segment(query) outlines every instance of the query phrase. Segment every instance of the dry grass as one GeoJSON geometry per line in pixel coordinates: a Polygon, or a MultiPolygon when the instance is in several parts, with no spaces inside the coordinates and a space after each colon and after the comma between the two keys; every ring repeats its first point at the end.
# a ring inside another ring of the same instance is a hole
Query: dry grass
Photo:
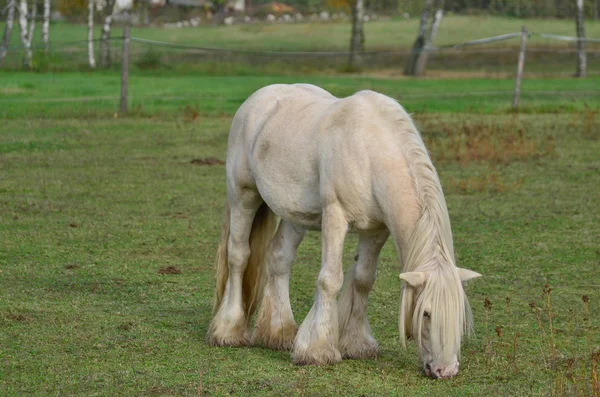
{"type": "Polygon", "coordinates": [[[491,173],[461,178],[447,177],[445,187],[447,191],[463,194],[488,193],[500,193],[511,190],[517,189],[522,186],[525,181],[524,176],[515,181],[509,181],[505,176],[493,170],[491,173]]]}
{"type": "Polygon", "coordinates": [[[460,123],[444,124],[437,123],[425,124],[424,129],[428,134],[424,137],[426,144],[432,153],[436,162],[453,161],[463,164],[474,162],[486,162],[498,164],[504,164],[514,161],[523,161],[537,159],[552,154],[555,149],[554,138],[550,135],[540,139],[539,134],[534,136],[528,133],[530,126],[515,117],[508,119],[504,119],[502,123],[483,120],[466,120],[460,123]]]}

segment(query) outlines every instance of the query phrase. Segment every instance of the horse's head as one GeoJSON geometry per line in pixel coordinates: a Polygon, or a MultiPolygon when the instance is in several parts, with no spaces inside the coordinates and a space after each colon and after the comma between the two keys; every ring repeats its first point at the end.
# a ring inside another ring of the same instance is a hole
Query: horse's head
{"type": "Polygon", "coordinates": [[[400,278],[404,281],[399,321],[400,333],[404,340],[411,338],[415,340],[419,349],[419,353],[425,373],[432,378],[451,378],[458,373],[461,342],[463,334],[470,331],[472,321],[470,308],[462,286],[462,282],[482,276],[476,272],[452,266],[423,272],[418,271],[408,272],[400,274],[400,278]]]}

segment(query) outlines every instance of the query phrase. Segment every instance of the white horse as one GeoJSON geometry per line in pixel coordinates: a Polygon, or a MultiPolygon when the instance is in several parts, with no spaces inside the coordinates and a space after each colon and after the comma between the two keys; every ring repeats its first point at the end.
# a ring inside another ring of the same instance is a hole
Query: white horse
{"type": "Polygon", "coordinates": [[[267,86],[254,93],[236,112],[229,134],[226,165],[227,198],[225,219],[217,256],[217,283],[213,317],[207,337],[210,344],[220,346],[243,346],[250,343],[277,349],[292,349],[292,360],[298,364],[333,364],[344,358],[375,357],[379,346],[372,336],[366,313],[368,296],[375,280],[379,253],[390,234],[403,265],[399,326],[403,344],[411,335],[416,341],[426,375],[436,378],[456,376],[462,336],[471,329],[471,313],[461,282],[481,276],[476,272],[456,267],[448,212],[439,180],[420,135],[406,111],[393,99],[371,91],[364,91],[340,100],[323,89],[307,84],[267,86]],[[289,300],[289,276],[296,251],[307,229],[322,231],[322,262],[314,305],[298,330],[289,300]],[[358,254],[343,283],[342,252],[347,232],[359,233],[358,254]],[[253,336],[248,335],[249,320],[262,299],[253,336]],[[276,215],[282,219],[274,236],[276,215]]]}

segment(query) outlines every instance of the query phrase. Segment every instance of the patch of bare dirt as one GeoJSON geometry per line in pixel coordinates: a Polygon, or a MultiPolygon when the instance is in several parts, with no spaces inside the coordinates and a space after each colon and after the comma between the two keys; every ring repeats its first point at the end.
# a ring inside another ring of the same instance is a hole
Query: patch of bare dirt
{"type": "Polygon", "coordinates": [[[22,314],[16,313],[8,313],[6,316],[7,319],[14,321],[23,323],[27,323],[30,322],[30,317],[27,316],[22,314]]]}
{"type": "Polygon", "coordinates": [[[80,266],[76,264],[69,264],[64,266],[64,269],[69,270],[75,270],[80,268],[80,266]]]}
{"type": "Polygon", "coordinates": [[[207,166],[222,165],[226,163],[224,161],[214,157],[205,157],[207,158],[203,158],[195,159],[191,160],[191,164],[196,165],[203,166],[207,166]]]}
{"type": "Polygon", "coordinates": [[[117,328],[122,331],[128,331],[132,328],[134,324],[133,322],[129,321],[130,322],[126,322],[118,326],[117,328]]]}
{"type": "Polygon", "coordinates": [[[175,275],[182,274],[182,271],[176,267],[174,266],[169,266],[165,267],[161,267],[158,271],[159,274],[168,275],[175,275]]]}

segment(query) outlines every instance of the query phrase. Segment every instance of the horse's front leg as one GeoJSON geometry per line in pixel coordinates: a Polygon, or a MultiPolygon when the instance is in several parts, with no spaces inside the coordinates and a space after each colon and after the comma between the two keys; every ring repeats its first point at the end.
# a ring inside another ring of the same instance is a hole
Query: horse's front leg
{"type": "Polygon", "coordinates": [[[316,300],[312,308],[301,325],[294,343],[292,358],[294,363],[303,365],[308,364],[318,365],[325,364],[331,364],[341,361],[341,355],[338,349],[339,330],[336,297],[340,290],[343,282],[342,255],[345,237],[348,229],[348,224],[341,206],[337,203],[326,206],[323,211],[322,230],[322,266],[318,278],[316,300]]]}
{"type": "Polygon", "coordinates": [[[378,355],[378,344],[372,336],[367,316],[367,305],[368,297],[376,278],[376,271],[379,254],[390,233],[386,230],[375,234],[361,235],[359,239],[358,253],[355,264],[348,270],[339,300],[339,313],[340,339],[339,348],[344,358],[372,358],[378,355]]]}

